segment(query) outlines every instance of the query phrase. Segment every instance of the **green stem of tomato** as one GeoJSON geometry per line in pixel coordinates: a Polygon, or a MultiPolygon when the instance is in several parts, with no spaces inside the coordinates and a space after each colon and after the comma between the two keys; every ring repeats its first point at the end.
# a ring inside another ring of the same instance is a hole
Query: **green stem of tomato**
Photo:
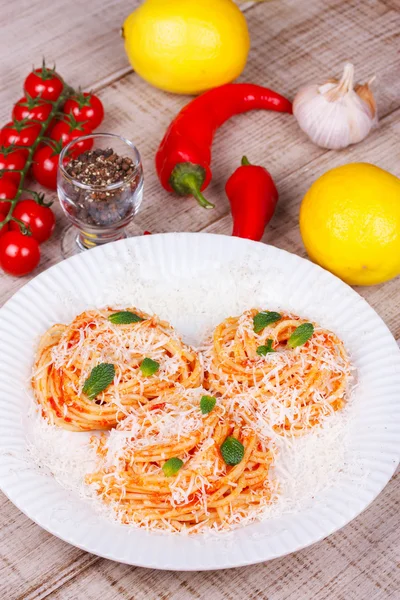
{"type": "Polygon", "coordinates": [[[29,226],[28,226],[21,220],[13,216],[11,216],[10,221],[15,222],[19,225],[21,233],[24,235],[28,235],[28,236],[32,235],[31,231],[29,226]]]}
{"type": "Polygon", "coordinates": [[[63,105],[66,99],[75,93],[73,89],[65,83],[63,90],[58,99],[50,102],[52,105],[52,109],[46,121],[42,122],[41,130],[38,136],[34,142],[30,147],[14,145],[14,149],[22,149],[28,151],[28,157],[24,167],[22,170],[7,170],[10,172],[16,172],[21,174],[18,189],[15,197],[10,201],[10,207],[6,217],[0,224],[0,229],[12,220],[14,220],[12,214],[16,205],[19,200],[21,195],[24,190],[24,181],[33,161],[33,156],[38,146],[46,137],[46,132],[52,120],[57,114],[62,112],[60,109],[63,105]]]}
{"type": "Polygon", "coordinates": [[[6,169],[0,169],[0,179],[5,173],[9,172],[16,173],[23,173],[23,170],[12,169],[8,169],[4,168],[6,169]]]}

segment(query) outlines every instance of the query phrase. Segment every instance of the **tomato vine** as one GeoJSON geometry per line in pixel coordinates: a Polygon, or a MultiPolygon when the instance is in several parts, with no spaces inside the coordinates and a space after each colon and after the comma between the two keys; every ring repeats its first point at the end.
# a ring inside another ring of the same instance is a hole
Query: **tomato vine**
{"type": "MultiPolygon", "coordinates": [[[[26,120],[27,123],[40,124],[40,132],[30,147],[25,146],[13,145],[11,149],[16,150],[22,149],[26,150],[28,154],[24,167],[20,170],[14,169],[4,169],[0,170],[0,178],[6,173],[16,173],[20,174],[20,179],[16,194],[14,198],[9,200],[4,200],[9,202],[10,206],[4,220],[0,222],[0,230],[4,227],[11,221],[17,221],[13,216],[13,212],[16,205],[21,196],[22,192],[26,191],[33,195],[35,201],[38,201],[39,196],[31,193],[33,191],[24,189],[24,184],[26,176],[32,164],[34,153],[40,144],[47,141],[46,133],[53,119],[63,111],[61,109],[68,98],[74,94],[74,90],[63,82],[63,89],[59,97],[55,100],[47,100],[45,101],[53,106],[45,121],[38,121],[34,119],[26,120]]],[[[23,233],[29,234],[27,228],[20,223],[23,233]]],[[[42,102],[40,96],[37,102],[42,102]]],[[[10,151],[9,145],[6,150],[10,151]]]]}

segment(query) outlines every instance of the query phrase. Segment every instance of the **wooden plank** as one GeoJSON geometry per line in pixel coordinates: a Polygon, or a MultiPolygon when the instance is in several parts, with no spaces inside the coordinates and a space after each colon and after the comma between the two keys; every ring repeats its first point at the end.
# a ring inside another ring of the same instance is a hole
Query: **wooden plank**
{"type": "MultiPolygon", "coordinates": [[[[285,115],[259,113],[235,119],[216,136],[213,162],[214,180],[208,196],[219,204],[214,212],[203,211],[191,201],[171,197],[161,189],[154,173],[153,162],[154,152],[170,119],[187,100],[182,97],[165,94],[151,88],[130,71],[118,34],[119,25],[135,3],[94,1],[86,2],[84,13],[76,0],[66,5],[58,1],[46,5],[46,23],[44,27],[43,8],[20,1],[3,7],[0,22],[8,24],[2,33],[3,57],[13,50],[0,66],[0,109],[5,120],[12,103],[18,98],[27,63],[40,60],[43,53],[56,60],[61,72],[72,83],[100,89],[107,113],[104,129],[127,135],[136,142],[142,152],[146,178],[145,202],[137,220],[139,230],[167,231],[176,230],[211,230],[221,233],[230,233],[228,205],[223,192],[224,183],[244,153],[269,167],[281,190],[280,208],[265,240],[302,254],[296,217],[301,194],[316,176],[333,165],[335,160],[347,161],[364,159],[364,151],[371,160],[398,174],[393,151],[398,113],[383,121],[382,128],[363,144],[335,156],[313,146],[298,130],[294,121],[285,115]]],[[[216,598],[325,599],[394,598],[398,580],[394,571],[397,511],[395,501],[399,478],[393,480],[372,507],[346,528],[318,545],[289,557],[258,566],[207,574],[161,573],[132,568],[96,558],[69,546],[38,528],[1,495],[0,559],[1,563],[0,596],[12,600],[51,598],[123,598],[189,599],[207,597],[216,598]]],[[[291,97],[304,82],[338,74],[345,60],[354,60],[360,80],[378,74],[378,99],[381,115],[389,115],[400,106],[400,66],[396,57],[400,17],[396,0],[365,2],[337,0],[307,2],[303,0],[275,1],[246,6],[252,41],[250,60],[242,79],[268,85],[291,97]]],[[[399,290],[396,282],[361,290],[396,334],[399,290]]],[[[60,260],[60,235],[64,221],[60,218],[56,235],[43,248],[42,270],[60,260]]],[[[13,279],[0,274],[0,305],[28,279],[13,279]]]]}
{"type": "Polygon", "coordinates": [[[39,528],[28,519],[1,494],[0,499],[1,524],[0,533],[0,598],[6,599],[26,598],[32,595],[37,598],[41,598],[43,589],[47,592],[54,587],[59,587],[69,577],[75,575],[99,559],[63,542],[39,528]]]}

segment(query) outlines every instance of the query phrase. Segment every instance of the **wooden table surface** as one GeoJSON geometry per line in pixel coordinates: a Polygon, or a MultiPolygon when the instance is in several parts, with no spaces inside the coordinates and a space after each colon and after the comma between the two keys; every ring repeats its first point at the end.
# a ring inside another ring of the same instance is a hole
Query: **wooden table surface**
{"type": "MultiPolygon", "coordinates": [[[[160,187],[153,168],[154,153],[168,123],[188,99],[154,90],[131,71],[118,32],[123,19],[138,2],[114,0],[27,1],[2,2],[0,17],[1,30],[0,99],[1,123],[9,120],[12,105],[21,95],[21,84],[33,62],[38,66],[43,56],[55,63],[69,84],[98,91],[107,112],[103,130],[125,135],[136,143],[142,154],[145,172],[145,198],[137,220],[138,229],[155,232],[178,231],[206,231],[230,235],[231,223],[228,203],[223,193],[224,183],[243,155],[268,167],[280,191],[280,205],[263,241],[305,256],[298,229],[299,202],[311,183],[329,168],[352,161],[372,162],[400,177],[399,137],[400,133],[400,0],[278,0],[242,3],[251,32],[252,46],[249,61],[241,80],[264,84],[292,98],[301,84],[339,75],[346,60],[355,63],[357,80],[365,81],[375,74],[380,126],[363,143],[341,152],[326,151],[311,144],[287,115],[255,113],[235,118],[217,134],[213,151],[213,181],[207,196],[216,203],[215,211],[203,211],[194,201],[171,197],[160,187]]],[[[202,598],[213,600],[263,599],[274,600],[371,600],[400,598],[399,496],[400,482],[397,473],[374,503],[349,525],[322,542],[284,558],[251,567],[208,573],[158,572],[122,565],[90,555],[57,539],[33,524],[0,493],[0,598],[6,600],[80,600],[154,600],[192,600],[202,598]]],[[[385,320],[396,339],[400,340],[400,277],[383,285],[357,289],[385,320]]],[[[61,260],[60,237],[66,222],[57,209],[58,223],[54,238],[44,246],[40,271],[61,260]]],[[[15,279],[0,273],[0,306],[30,278],[15,279]]]]}

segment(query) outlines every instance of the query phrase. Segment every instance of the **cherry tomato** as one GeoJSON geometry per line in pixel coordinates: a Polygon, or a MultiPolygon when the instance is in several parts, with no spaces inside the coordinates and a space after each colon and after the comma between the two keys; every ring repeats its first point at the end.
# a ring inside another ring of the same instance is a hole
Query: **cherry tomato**
{"type": "MultiPolygon", "coordinates": [[[[5,148],[4,152],[0,152],[0,170],[6,169],[11,171],[12,170],[22,170],[26,163],[28,153],[24,150],[17,149],[8,151],[5,148]]],[[[19,185],[21,175],[18,173],[9,172],[4,172],[1,176],[0,174],[1,179],[10,181],[17,186],[19,185]]]]}
{"type": "Polygon", "coordinates": [[[32,98],[29,96],[20,98],[13,108],[12,115],[13,120],[21,121],[25,119],[34,120],[42,122],[47,120],[52,110],[52,105],[37,98],[32,98]]]}
{"type": "Polygon", "coordinates": [[[78,122],[86,122],[90,126],[92,130],[96,129],[101,123],[104,117],[104,109],[102,103],[98,97],[91,93],[80,93],[70,98],[65,102],[64,111],[67,114],[72,114],[78,122]]]}
{"type": "Polygon", "coordinates": [[[7,231],[0,239],[0,267],[7,273],[11,275],[20,276],[26,275],[35,269],[39,263],[40,259],[40,251],[39,244],[34,238],[15,231],[7,231]]]}
{"type": "Polygon", "coordinates": [[[0,182],[0,213],[7,214],[9,210],[10,206],[10,202],[4,200],[10,200],[14,199],[17,193],[17,187],[14,182],[8,180],[1,177],[0,182]]]}
{"type": "MultiPolygon", "coordinates": [[[[68,143],[81,137],[92,133],[92,131],[88,125],[83,123],[78,123],[73,116],[70,121],[58,121],[52,129],[50,133],[50,138],[61,142],[63,147],[67,145],[68,143]]],[[[81,140],[75,143],[72,148],[70,154],[72,157],[77,158],[82,153],[92,148],[93,144],[93,139],[87,139],[85,140],[81,140]]]]}
{"type": "Polygon", "coordinates": [[[49,69],[44,66],[42,68],[36,69],[28,75],[24,83],[24,91],[28,93],[33,98],[39,97],[44,100],[49,100],[54,101],[58,99],[63,90],[63,82],[60,76],[53,69],[49,69]]]}
{"type": "MultiPolygon", "coordinates": [[[[55,224],[55,219],[53,211],[48,207],[43,206],[31,199],[25,199],[18,202],[13,212],[13,216],[29,226],[33,238],[41,244],[49,239],[54,230],[55,224]]],[[[11,221],[10,224],[10,229],[16,231],[21,231],[18,223],[11,221]]]]}
{"type": "Polygon", "coordinates": [[[9,229],[9,223],[5,224],[6,225],[1,226],[1,223],[5,220],[6,216],[5,214],[0,213],[0,239],[9,229]]]}
{"type": "Polygon", "coordinates": [[[50,189],[56,190],[57,186],[57,172],[59,157],[59,152],[49,146],[44,146],[36,151],[33,157],[32,170],[34,177],[38,183],[50,189]]]}
{"type": "Polygon", "coordinates": [[[3,146],[7,147],[11,145],[24,146],[28,147],[32,145],[37,138],[41,130],[41,125],[36,123],[8,122],[1,131],[0,141],[3,146]]]}

